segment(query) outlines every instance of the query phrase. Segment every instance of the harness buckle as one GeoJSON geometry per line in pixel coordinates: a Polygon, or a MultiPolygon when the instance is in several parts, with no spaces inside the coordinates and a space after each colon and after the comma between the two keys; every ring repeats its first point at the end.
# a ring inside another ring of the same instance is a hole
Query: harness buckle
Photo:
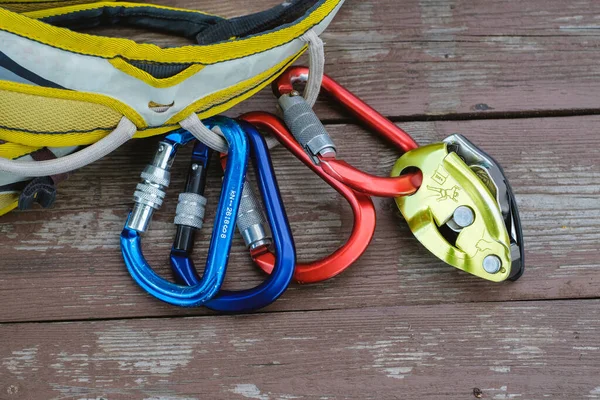
{"type": "MultiPolygon", "coordinates": [[[[44,208],[48,208],[52,206],[56,200],[57,196],[57,185],[61,182],[67,180],[69,175],[67,173],[49,176],[38,177],[29,182],[22,191],[18,200],[18,210],[26,210],[32,208],[34,203],[37,203],[44,208]]],[[[55,154],[46,147],[32,153],[31,158],[35,161],[44,161],[53,160],[57,158],[55,154]]]]}
{"type": "Polygon", "coordinates": [[[18,206],[19,210],[24,210],[31,209],[34,203],[38,203],[44,208],[48,208],[52,206],[56,199],[57,189],[51,177],[39,177],[34,179],[24,188],[19,197],[18,202],[18,206]]]}
{"type": "Polygon", "coordinates": [[[446,263],[484,279],[497,282],[509,279],[515,280],[522,274],[524,258],[522,232],[515,200],[507,180],[500,166],[492,158],[461,135],[452,135],[440,143],[424,146],[408,152],[399,159],[393,169],[391,176],[397,177],[406,171],[417,168],[423,173],[422,187],[412,196],[397,197],[396,202],[416,238],[431,252],[446,263]]]}

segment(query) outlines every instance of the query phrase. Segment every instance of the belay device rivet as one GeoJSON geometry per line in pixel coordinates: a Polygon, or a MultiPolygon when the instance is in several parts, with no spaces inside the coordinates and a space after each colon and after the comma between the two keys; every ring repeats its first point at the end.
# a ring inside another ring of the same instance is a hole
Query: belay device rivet
{"type": "Polygon", "coordinates": [[[502,265],[500,258],[494,255],[490,255],[485,258],[483,262],[483,266],[484,270],[490,274],[495,274],[501,271],[502,265]]]}
{"type": "Polygon", "coordinates": [[[458,231],[469,226],[473,224],[475,217],[473,210],[467,206],[460,206],[455,209],[452,219],[447,223],[453,230],[458,231]]]}

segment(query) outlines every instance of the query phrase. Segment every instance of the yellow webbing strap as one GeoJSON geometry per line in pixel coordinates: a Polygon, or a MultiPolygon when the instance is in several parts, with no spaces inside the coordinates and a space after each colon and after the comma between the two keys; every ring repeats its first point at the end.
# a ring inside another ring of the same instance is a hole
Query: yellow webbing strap
{"type": "Polygon", "coordinates": [[[224,112],[235,105],[247,99],[268,85],[271,81],[300,57],[301,52],[258,75],[231,87],[205,97],[187,107],[160,127],[148,127],[135,111],[126,105],[107,96],[103,95],[42,87],[4,81],[0,81],[0,116],[0,140],[38,147],[59,147],[88,145],[96,142],[115,129],[123,115],[137,125],[139,129],[134,138],[143,138],[165,133],[178,128],[177,123],[195,111],[202,119],[224,112]]]}
{"type": "Polygon", "coordinates": [[[4,215],[13,210],[18,206],[19,193],[15,192],[8,192],[4,193],[0,193],[0,216],[4,215]]]}
{"type": "Polygon", "coordinates": [[[17,143],[7,142],[0,142],[0,158],[14,159],[30,154],[42,148],[40,145],[35,147],[23,145],[17,143]]]}
{"type": "MultiPolygon", "coordinates": [[[[0,143],[0,157],[4,158],[13,159],[19,158],[32,153],[40,149],[42,147],[31,147],[18,144],[4,142],[6,143],[0,143]]],[[[6,192],[0,192],[0,216],[1,216],[17,208],[20,193],[15,191],[8,191],[6,192]]]]}
{"type": "MultiPolygon", "coordinates": [[[[27,0],[23,1],[7,0],[0,0],[0,7],[12,11],[21,13],[46,9],[69,6],[90,3],[99,1],[101,0],[27,0]]],[[[106,1],[116,1],[114,0],[103,0],[106,1]]]]}

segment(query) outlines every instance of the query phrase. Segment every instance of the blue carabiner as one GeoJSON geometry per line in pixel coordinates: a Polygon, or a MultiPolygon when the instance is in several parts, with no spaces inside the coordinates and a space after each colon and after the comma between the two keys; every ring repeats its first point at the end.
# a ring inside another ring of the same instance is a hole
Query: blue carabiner
{"type": "MultiPolygon", "coordinates": [[[[273,273],[260,285],[252,289],[237,291],[228,291],[222,290],[211,300],[204,304],[207,308],[220,312],[237,313],[248,312],[265,307],[275,301],[288,287],[292,279],[296,261],[295,248],[291,231],[279,190],[268,149],[263,137],[254,126],[241,120],[239,123],[247,135],[251,148],[252,159],[257,175],[259,188],[262,196],[272,234],[277,259],[273,273]]],[[[190,285],[196,285],[200,280],[191,257],[191,248],[183,252],[175,245],[171,253],[171,263],[175,274],[182,281],[190,285]]],[[[257,252],[268,250],[268,244],[260,241],[261,245],[252,251],[257,252]]],[[[221,131],[225,132],[228,127],[220,126],[221,131]]]]}
{"type": "Polygon", "coordinates": [[[210,128],[217,125],[223,129],[224,136],[229,145],[229,154],[218,208],[210,244],[210,248],[202,280],[192,286],[188,286],[171,283],[155,273],[143,256],[141,242],[141,234],[146,231],[154,210],[160,207],[170,180],[169,171],[178,147],[191,141],[194,137],[187,131],[179,130],[169,135],[161,142],[152,164],[148,165],[142,174],[143,183],[139,184],[135,195],[136,205],[133,211],[129,216],[121,236],[121,248],[124,260],[133,279],[151,295],[167,303],[184,307],[190,307],[202,305],[216,295],[223,282],[233,238],[234,230],[229,228],[231,223],[236,220],[246,172],[249,151],[245,133],[235,121],[222,117],[214,117],[203,122],[210,128]]]}

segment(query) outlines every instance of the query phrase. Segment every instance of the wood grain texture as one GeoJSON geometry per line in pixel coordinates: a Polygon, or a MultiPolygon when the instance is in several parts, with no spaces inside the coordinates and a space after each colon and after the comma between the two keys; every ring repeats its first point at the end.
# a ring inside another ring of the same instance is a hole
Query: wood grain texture
{"type": "Polygon", "coordinates": [[[600,326],[600,301],[580,301],[574,309],[572,301],[491,304],[391,307],[236,317],[213,317],[43,324],[0,325],[0,399],[95,399],[159,399],[163,400],[228,399],[286,400],[294,399],[404,399],[475,400],[474,389],[480,389],[483,399],[600,399],[600,350],[596,336],[600,326]]]}
{"type": "MultiPolygon", "coordinates": [[[[464,133],[496,158],[505,168],[517,195],[525,230],[527,267],[524,277],[516,283],[495,284],[484,282],[446,265],[434,258],[412,236],[391,199],[376,199],[378,226],[373,242],[363,257],[340,277],[314,286],[294,286],[268,311],[335,309],[413,304],[597,297],[600,292],[598,253],[600,204],[597,197],[600,192],[599,136],[590,135],[600,123],[600,116],[585,117],[416,123],[402,124],[421,144],[435,142],[454,132],[464,133]]],[[[0,291],[3,300],[0,321],[23,321],[203,314],[203,309],[182,311],[162,304],[143,293],[129,278],[120,255],[118,238],[131,204],[131,196],[140,172],[154,148],[156,141],[134,141],[109,157],[80,171],[61,187],[59,200],[54,209],[10,214],[2,219],[0,251],[3,255],[0,291]]],[[[301,260],[309,260],[328,254],[343,242],[350,232],[352,219],[349,208],[337,194],[283,149],[277,149],[272,155],[301,260]]],[[[387,175],[399,154],[373,135],[351,125],[330,125],[330,130],[344,159],[373,173],[387,175]]],[[[168,276],[167,256],[174,236],[173,218],[177,193],[183,186],[188,156],[184,151],[176,162],[174,180],[164,209],[158,213],[144,242],[147,257],[158,270],[168,276]]],[[[263,278],[250,263],[240,239],[235,245],[227,277],[227,288],[250,287],[263,278]]],[[[209,183],[209,207],[207,227],[211,227],[220,184],[219,167],[214,164],[209,183]]],[[[209,234],[207,230],[198,239],[196,249],[198,265],[204,260],[209,234]]]]}
{"type": "MultiPolygon", "coordinates": [[[[588,0],[566,2],[559,0],[538,0],[523,2],[508,0],[489,1],[485,0],[390,0],[374,1],[346,0],[345,5],[323,36],[326,46],[326,72],[354,91],[387,116],[400,117],[429,115],[466,114],[477,116],[493,114],[541,112],[563,110],[598,109],[598,61],[600,1],[588,0]]],[[[277,4],[280,0],[230,1],[157,0],[153,3],[196,9],[229,17],[260,11],[277,4]]],[[[103,29],[100,33],[130,37],[139,41],[148,41],[167,46],[186,41],[139,31],[117,31],[103,29]]],[[[272,110],[275,104],[271,93],[267,90],[232,110],[232,114],[259,109],[272,110]]],[[[319,105],[317,109],[324,118],[335,118],[341,115],[319,105]]]]}
{"type": "MultiPolygon", "coordinates": [[[[157,400],[228,399],[288,400],[293,399],[495,399],[600,399],[600,304],[599,251],[600,235],[600,138],[596,133],[600,116],[538,118],[568,114],[597,113],[600,3],[596,1],[426,0],[348,1],[325,34],[328,73],[383,113],[399,120],[425,120],[400,124],[422,144],[435,142],[456,131],[465,134],[503,164],[517,195],[525,230],[527,270],[519,282],[492,285],[436,261],[412,236],[391,199],[375,199],[379,224],[370,248],[357,263],[339,277],[315,286],[293,286],[265,312],[249,316],[212,316],[205,309],[179,310],[151,298],[134,285],[121,260],[118,241],[139,175],[155,148],[157,139],[133,141],[101,161],[80,170],[61,186],[56,208],[8,214],[0,219],[0,298],[0,399],[157,400]],[[521,119],[448,121],[455,118],[526,117],[521,119]]],[[[330,254],[349,235],[352,221],[349,208],[338,195],[283,149],[276,149],[273,158],[301,261],[330,254]]],[[[343,111],[322,101],[316,107],[339,147],[340,157],[375,174],[387,175],[399,154],[354,124],[343,111]]],[[[161,274],[169,278],[167,258],[174,234],[173,219],[177,192],[183,187],[190,149],[180,152],[164,209],[158,213],[144,242],[145,255],[161,274]]],[[[159,4],[197,9],[230,17],[263,10],[281,0],[231,1],[155,0],[159,4]]],[[[226,282],[226,288],[250,287],[264,278],[250,263],[240,238],[236,238],[226,282]]],[[[203,265],[220,184],[219,168],[214,161],[208,187],[209,209],[205,231],[197,238],[196,259],[203,265]]],[[[102,29],[90,31],[168,46],[187,43],[181,39],[130,29],[102,29]]],[[[275,99],[267,89],[227,113],[275,109],[275,99]]]]}

